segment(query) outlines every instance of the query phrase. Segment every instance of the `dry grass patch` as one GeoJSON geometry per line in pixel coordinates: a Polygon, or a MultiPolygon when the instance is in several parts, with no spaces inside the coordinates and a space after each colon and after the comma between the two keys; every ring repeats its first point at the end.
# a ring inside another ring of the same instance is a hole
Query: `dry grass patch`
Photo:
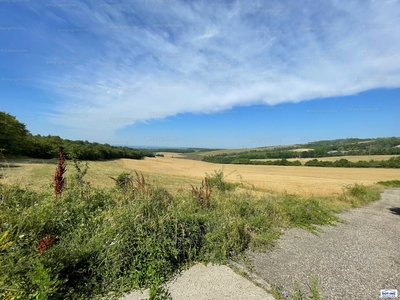
{"type": "Polygon", "coordinates": [[[314,151],[314,149],[306,148],[301,148],[297,149],[290,150],[288,151],[297,152],[310,151],[314,151]]]}

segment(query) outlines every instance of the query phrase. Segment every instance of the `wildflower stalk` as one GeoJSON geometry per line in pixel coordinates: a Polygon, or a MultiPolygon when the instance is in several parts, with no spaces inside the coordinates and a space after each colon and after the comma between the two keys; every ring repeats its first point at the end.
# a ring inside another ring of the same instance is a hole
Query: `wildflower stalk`
{"type": "Polygon", "coordinates": [[[64,174],[66,171],[65,160],[65,155],[60,151],[58,162],[54,178],[54,183],[55,203],[60,196],[61,198],[62,191],[65,185],[65,179],[64,174]]]}

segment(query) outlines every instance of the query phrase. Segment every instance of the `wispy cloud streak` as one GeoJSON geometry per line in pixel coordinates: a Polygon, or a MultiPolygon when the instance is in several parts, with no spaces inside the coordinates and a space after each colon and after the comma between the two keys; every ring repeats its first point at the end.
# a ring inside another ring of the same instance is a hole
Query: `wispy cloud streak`
{"type": "Polygon", "coordinates": [[[32,21],[39,24],[33,32],[35,36],[35,55],[44,61],[61,62],[37,65],[35,84],[56,98],[55,111],[47,116],[54,123],[72,128],[76,135],[112,138],[117,130],[133,124],[189,112],[198,113],[228,109],[236,105],[270,104],[275,105],[285,102],[298,102],[312,99],[353,94],[375,88],[392,88],[400,86],[400,58],[397,53],[400,48],[400,32],[399,28],[400,6],[398,1],[302,1],[269,1],[267,5],[260,1],[249,4],[242,2],[204,1],[191,3],[184,1],[148,1],[132,3],[113,3],[89,1],[68,7],[55,7],[31,2],[25,8],[33,14],[32,21]]]}

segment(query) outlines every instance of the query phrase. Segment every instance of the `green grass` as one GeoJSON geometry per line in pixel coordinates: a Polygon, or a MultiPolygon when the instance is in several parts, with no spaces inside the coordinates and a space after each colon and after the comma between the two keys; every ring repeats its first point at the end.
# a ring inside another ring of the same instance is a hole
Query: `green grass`
{"type": "Polygon", "coordinates": [[[291,300],[322,300],[323,298],[319,289],[318,277],[314,276],[310,276],[309,280],[310,284],[307,284],[308,288],[308,293],[305,293],[302,289],[297,279],[294,279],[294,291],[290,294],[285,291],[281,291],[283,289],[275,285],[272,288],[271,292],[275,299],[280,300],[287,300],[289,295],[291,300]]]}
{"type": "Polygon", "coordinates": [[[386,187],[400,187],[400,180],[392,180],[390,181],[381,181],[377,182],[377,183],[386,187]]]}
{"type": "MultiPolygon", "coordinates": [[[[210,262],[223,263],[243,253],[245,249],[268,250],[281,233],[283,228],[299,227],[314,231],[317,225],[334,224],[338,219],[333,213],[349,208],[359,206],[379,198],[379,190],[360,185],[348,186],[340,196],[309,198],[286,194],[267,194],[256,196],[250,192],[237,193],[234,186],[225,185],[222,171],[207,176],[214,186],[208,205],[199,205],[198,197],[185,190],[172,195],[155,183],[149,184],[148,178],[144,181],[139,174],[132,176],[124,174],[117,178],[115,188],[94,188],[81,176],[84,169],[82,165],[76,174],[69,174],[72,168],[68,169],[69,180],[61,198],[55,200],[52,186],[43,187],[42,191],[35,191],[15,185],[0,185],[0,299],[93,299],[102,297],[111,298],[109,292],[119,295],[132,289],[151,287],[151,299],[168,298],[168,293],[162,285],[177,272],[195,262],[210,262]]],[[[50,182],[53,174],[49,172],[48,177],[50,182]]]]}

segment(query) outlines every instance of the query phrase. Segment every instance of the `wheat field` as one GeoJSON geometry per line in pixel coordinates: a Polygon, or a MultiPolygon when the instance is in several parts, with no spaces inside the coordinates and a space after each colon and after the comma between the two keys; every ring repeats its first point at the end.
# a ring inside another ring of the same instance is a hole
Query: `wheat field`
{"type": "Polygon", "coordinates": [[[285,192],[306,195],[325,195],[341,192],[344,185],[358,183],[362,183],[365,185],[371,185],[379,181],[399,179],[400,175],[400,171],[395,169],[384,169],[372,168],[368,169],[350,168],[333,168],[311,167],[281,166],[243,165],[224,165],[192,160],[182,159],[182,155],[171,153],[164,153],[165,157],[149,158],[138,161],[122,159],[122,162],[125,168],[171,176],[171,177],[178,176],[186,178],[195,178],[200,180],[204,177],[206,173],[211,173],[215,170],[224,169],[224,174],[228,175],[225,179],[230,182],[241,182],[247,187],[253,187],[263,190],[271,190],[279,192],[285,192]]]}
{"type": "MultiPolygon", "coordinates": [[[[144,174],[148,182],[166,188],[169,192],[174,193],[180,189],[190,189],[191,184],[198,185],[207,173],[211,174],[216,170],[223,170],[226,177],[226,181],[236,183],[242,183],[244,188],[254,188],[260,191],[274,191],[305,195],[329,195],[333,193],[341,193],[344,185],[359,183],[366,185],[371,185],[379,181],[400,179],[400,171],[396,169],[360,168],[332,168],[312,167],[245,165],[224,165],[184,159],[183,155],[174,153],[164,153],[164,157],[146,158],[142,160],[122,159],[101,162],[93,161],[89,162],[89,169],[85,179],[95,187],[114,187],[114,181],[109,176],[115,177],[122,172],[131,172],[135,170],[144,174]]],[[[19,183],[23,186],[27,186],[35,190],[50,186],[55,172],[56,160],[11,160],[9,169],[3,162],[0,172],[1,177],[0,183],[19,183]]],[[[67,161],[67,178],[75,171],[72,163],[67,161]]]]}

